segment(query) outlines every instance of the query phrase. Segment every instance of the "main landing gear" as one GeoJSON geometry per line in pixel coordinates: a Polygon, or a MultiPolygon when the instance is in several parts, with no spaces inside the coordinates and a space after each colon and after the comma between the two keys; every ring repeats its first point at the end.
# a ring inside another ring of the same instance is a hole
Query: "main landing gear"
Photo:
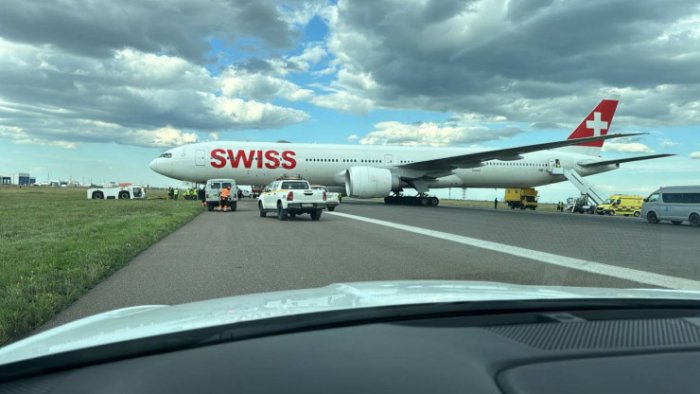
{"type": "Polygon", "coordinates": [[[439,202],[439,198],[432,196],[428,196],[424,194],[420,194],[416,196],[412,196],[394,195],[385,197],[384,200],[385,204],[390,205],[404,205],[427,206],[438,206],[439,202]]]}

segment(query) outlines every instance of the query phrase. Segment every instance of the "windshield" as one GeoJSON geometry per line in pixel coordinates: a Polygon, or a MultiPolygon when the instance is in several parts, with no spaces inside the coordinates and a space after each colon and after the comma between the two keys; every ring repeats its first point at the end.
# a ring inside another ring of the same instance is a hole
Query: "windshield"
{"type": "MultiPolygon", "coordinates": [[[[325,305],[343,303],[360,282],[377,283],[372,302],[431,302],[439,291],[480,292],[484,299],[513,295],[536,298],[584,293],[558,289],[586,287],[623,299],[626,289],[700,291],[700,6],[698,1],[392,0],[168,0],[126,1],[4,0],[0,10],[0,347],[90,316],[123,308],[181,304],[248,295],[250,304],[221,303],[217,313],[199,303],[197,316],[214,323],[291,310],[313,312],[325,305]],[[254,295],[325,287],[342,295],[323,293],[318,298],[254,295]],[[427,287],[408,296],[390,285],[394,281],[432,281],[427,287]]],[[[167,323],[167,307],[157,313],[140,309],[94,318],[120,326],[119,338],[163,328],[187,330],[188,320],[167,323]]],[[[84,328],[66,331],[43,349],[62,349],[83,343],[80,334],[109,339],[111,333],[84,328]]]]}

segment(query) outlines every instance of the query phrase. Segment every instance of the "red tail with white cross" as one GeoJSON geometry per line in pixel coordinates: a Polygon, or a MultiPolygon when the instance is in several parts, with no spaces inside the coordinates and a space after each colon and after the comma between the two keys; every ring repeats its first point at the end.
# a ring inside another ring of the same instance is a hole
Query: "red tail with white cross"
{"type": "MultiPolygon", "coordinates": [[[[618,102],[617,100],[604,99],[600,102],[572,133],[567,139],[587,137],[593,136],[606,135],[611,125],[612,121],[618,102]]],[[[604,141],[595,141],[576,145],[576,147],[585,147],[588,149],[576,149],[589,154],[597,155],[603,145],[604,141]]]]}

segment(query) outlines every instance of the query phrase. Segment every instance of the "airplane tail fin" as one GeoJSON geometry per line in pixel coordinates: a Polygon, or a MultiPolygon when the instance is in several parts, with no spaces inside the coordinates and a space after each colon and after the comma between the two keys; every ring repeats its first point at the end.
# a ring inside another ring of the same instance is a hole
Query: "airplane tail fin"
{"type": "MultiPolygon", "coordinates": [[[[604,99],[589,113],[567,139],[606,135],[610,127],[618,104],[618,100],[604,99]]],[[[589,142],[565,148],[560,148],[562,149],[594,156],[599,156],[604,142],[604,140],[589,142]]]]}

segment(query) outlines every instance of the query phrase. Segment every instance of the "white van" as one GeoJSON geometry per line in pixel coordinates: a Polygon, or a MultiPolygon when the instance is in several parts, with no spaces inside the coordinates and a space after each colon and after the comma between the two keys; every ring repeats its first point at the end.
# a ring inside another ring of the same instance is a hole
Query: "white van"
{"type": "Polygon", "coordinates": [[[691,226],[700,226],[700,186],[675,186],[671,187],[663,187],[654,192],[648,197],[644,199],[641,214],[650,223],[654,224],[658,223],[662,220],[668,220],[675,225],[679,225],[684,221],[688,221],[691,226]]]}
{"type": "Polygon", "coordinates": [[[209,211],[217,210],[220,202],[220,190],[231,186],[231,192],[228,199],[228,206],[225,208],[236,212],[238,199],[238,190],[235,179],[211,179],[206,182],[205,189],[205,196],[207,207],[209,211]]]}

